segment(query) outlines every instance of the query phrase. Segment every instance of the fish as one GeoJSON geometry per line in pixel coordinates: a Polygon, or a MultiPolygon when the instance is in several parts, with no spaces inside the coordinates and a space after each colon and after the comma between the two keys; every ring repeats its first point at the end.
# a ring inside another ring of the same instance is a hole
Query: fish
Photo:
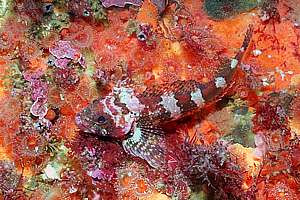
{"type": "Polygon", "coordinates": [[[155,168],[160,168],[165,166],[167,153],[166,142],[166,134],[163,127],[168,123],[193,114],[198,111],[204,108],[207,104],[215,101],[224,93],[225,89],[230,83],[234,74],[244,55],[250,43],[253,32],[253,25],[249,25],[242,46],[232,59],[227,58],[219,67],[213,79],[206,83],[202,83],[195,80],[179,80],[172,83],[167,83],[146,88],[143,92],[138,92],[132,87],[124,85],[115,86],[109,94],[103,97],[96,99],[75,116],[75,122],[81,131],[97,135],[103,137],[113,138],[119,141],[127,153],[145,160],[149,165],[155,168]]]}

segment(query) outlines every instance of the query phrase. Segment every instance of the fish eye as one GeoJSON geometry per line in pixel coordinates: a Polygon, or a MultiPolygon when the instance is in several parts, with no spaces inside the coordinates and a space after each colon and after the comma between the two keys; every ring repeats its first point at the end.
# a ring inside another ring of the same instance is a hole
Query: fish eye
{"type": "Polygon", "coordinates": [[[97,120],[99,123],[105,123],[106,122],[106,118],[103,116],[99,116],[97,120]]]}

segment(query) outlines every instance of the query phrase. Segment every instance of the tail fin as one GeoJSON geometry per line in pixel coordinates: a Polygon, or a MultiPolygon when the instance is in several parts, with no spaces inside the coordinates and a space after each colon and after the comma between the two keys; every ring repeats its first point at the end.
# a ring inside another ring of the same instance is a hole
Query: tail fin
{"type": "Polygon", "coordinates": [[[253,25],[249,25],[248,29],[245,36],[243,43],[237,54],[236,54],[234,58],[226,60],[219,68],[219,69],[215,76],[214,80],[211,81],[205,84],[202,91],[203,95],[203,97],[206,101],[210,101],[216,97],[221,93],[222,93],[222,89],[227,86],[228,83],[231,82],[232,77],[237,68],[238,65],[240,64],[243,57],[250,43],[253,33],[253,25]]]}
{"type": "Polygon", "coordinates": [[[231,68],[236,68],[237,65],[240,64],[241,60],[242,60],[243,56],[247,49],[249,45],[253,34],[253,30],[254,28],[252,24],[250,25],[249,25],[246,33],[245,36],[243,43],[240,49],[234,58],[232,59],[231,64],[231,68]]]}

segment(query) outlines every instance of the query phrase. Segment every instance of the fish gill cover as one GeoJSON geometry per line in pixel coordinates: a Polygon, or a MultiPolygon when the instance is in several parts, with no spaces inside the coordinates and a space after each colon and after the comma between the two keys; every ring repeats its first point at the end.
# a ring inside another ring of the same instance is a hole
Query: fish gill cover
{"type": "Polygon", "coordinates": [[[300,158],[300,101],[299,97],[300,71],[299,41],[300,35],[300,0],[264,0],[260,1],[244,0],[224,1],[206,0],[176,1],[146,0],[142,1],[102,0],[2,0],[0,4],[0,199],[125,199],[132,200],[181,199],[248,199],[300,199],[299,188],[300,158]]]}

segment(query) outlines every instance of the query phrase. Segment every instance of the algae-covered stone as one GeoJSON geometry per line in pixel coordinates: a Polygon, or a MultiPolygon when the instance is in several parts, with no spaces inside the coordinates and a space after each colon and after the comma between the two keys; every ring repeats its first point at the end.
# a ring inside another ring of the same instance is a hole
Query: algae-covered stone
{"type": "Polygon", "coordinates": [[[244,12],[248,11],[256,7],[258,4],[257,0],[205,0],[204,5],[204,9],[209,16],[214,19],[219,20],[229,18],[241,13],[244,12]]]}
{"type": "Polygon", "coordinates": [[[13,1],[11,0],[0,0],[0,28],[1,26],[4,22],[5,22],[8,17],[12,15],[13,8],[12,4],[13,6],[13,1]]]}
{"type": "Polygon", "coordinates": [[[208,198],[207,194],[203,191],[199,191],[197,192],[193,192],[190,197],[189,200],[208,200],[208,198]]]}
{"type": "Polygon", "coordinates": [[[96,21],[106,21],[107,19],[107,13],[103,6],[102,5],[100,1],[88,0],[88,2],[90,5],[93,12],[93,15],[96,21]]]}
{"type": "Polygon", "coordinates": [[[231,114],[233,117],[232,123],[233,127],[231,127],[231,133],[225,136],[224,135],[224,139],[231,141],[234,143],[238,143],[246,147],[254,147],[254,134],[252,131],[253,126],[252,119],[254,115],[254,111],[253,108],[248,107],[247,103],[244,101],[240,99],[235,99],[234,101],[230,103],[228,108],[231,110],[231,114]]]}
{"type": "Polygon", "coordinates": [[[11,4],[10,0],[1,0],[0,3],[0,18],[5,16],[5,15],[9,9],[11,4]]]}

